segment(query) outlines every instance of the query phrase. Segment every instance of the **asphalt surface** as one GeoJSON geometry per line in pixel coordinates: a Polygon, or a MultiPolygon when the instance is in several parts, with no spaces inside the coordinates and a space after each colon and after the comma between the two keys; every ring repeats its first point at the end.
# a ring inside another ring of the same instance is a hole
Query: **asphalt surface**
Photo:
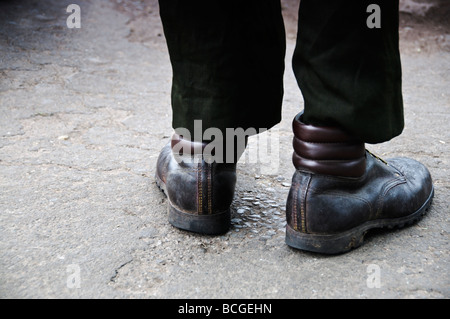
{"type": "MultiPolygon", "coordinates": [[[[290,249],[284,242],[285,203],[294,169],[291,162],[291,119],[302,109],[303,101],[289,66],[294,46],[297,1],[283,1],[288,44],[283,121],[269,132],[269,140],[279,144],[268,162],[254,163],[246,154],[239,164],[237,189],[233,209],[232,229],[223,236],[202,236],[175,229],[167,223],[167,200],[155,184],[153,177],[158,152],[168,141],[172,133],[170,104],[171,70],[156,1],[77,1],[81,10],[81,28],[68,28],[66,7],[75,1],[45,0],[0,1],[0,298],[450,298],[449,257],[449,205],[450,39],[448,23],[448,5],[429,6],[423,2],[402,1],[400,36],[403,68],[406,127],[402,135],[387,143],[367,146],[369,150],[383,157],[408,156],[423,162],[432,172],[436,193],[432,207],[427,216],[415,225],[399,230],[370,232],[363,246],[346,254],[335,256],[324,256],[290,249]]],[[[251,138],[249,148],[258,146],[261,139],[251,138]]]]}

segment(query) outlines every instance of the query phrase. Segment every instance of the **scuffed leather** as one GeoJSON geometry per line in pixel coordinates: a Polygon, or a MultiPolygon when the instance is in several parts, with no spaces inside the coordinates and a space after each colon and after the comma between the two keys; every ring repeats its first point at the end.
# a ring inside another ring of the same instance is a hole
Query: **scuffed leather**
{"type": "Polygon", "coordinates": [[[366,156],[364,173],[361,177],[355,178],[343,177],[319,174],[298,170],[294,174],[287,202],[287,223],[294,229],[303,233],[318,234],[333,234],[340,233],[372,220],[397,218],[407,216],[419,210],[433,192],[432,179],[430,174],[426,167],[414,160],[406,158],[398,158],[387,160],[387,164],[367,152],[366,156]]]}
{"type": "Polygon", "coordinates": [[[370,221],[396,219],[415,214],[429,201],[433,193],[432,178],[427,168],[417,161],[406,158],[391,159],[386,162],[366,151],[364,143],[337,128],[329,127],[321,127],[303,124],[301,112],[293,120],[294,139],[293,144],[294,150],[293,161],[297,170],[294,174],[290,191],[288,196],[286,213],[288,225],[296,231],[308,234],[328,235],[342,233],[370,221]]]}
{"type": "Polygon", "coordinates": [[[167,195],[171,204],[180,211],[191,214],[202,215],[214,214],[225,211],[230,208],[234,195],[236,180],[236,164],[229,164],[207,163],[200,157],[187,156],[178,154],[178,159],[185,159],[180,162],[176,160],[172,151],[171,142],[162,149],[157,162],[157,169],[156,174],[165,185],[167,195]]]}

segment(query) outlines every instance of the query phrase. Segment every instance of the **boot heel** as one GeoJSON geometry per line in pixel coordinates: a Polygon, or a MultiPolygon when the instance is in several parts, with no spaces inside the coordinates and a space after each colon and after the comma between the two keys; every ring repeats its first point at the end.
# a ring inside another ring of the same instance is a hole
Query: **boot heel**
{"type": "Polygon", "coordinates": [[[209,235],[217,235],[226,233],[229,230],[231,222],[231,213],[230,209],[223,212],[218,213],[209,215],[199,215],[188,213],[183,212],[179,210],[175,207],[169,202],[169,218],[169,222],[174,226],[181,229],[193,232],[209,235]]]}
{"type": "Polygon", "coordinates": [[[286,244],[291,247],[298,249],[303,250],[325,254],[338,254],[346,252],[361,245],[362,245],[366,231],[362,230],[355,230],[346,232],[341,234],[329,235],[319,235],[302,233],[294,230],[288,224],[286,227],[286,244]]]}

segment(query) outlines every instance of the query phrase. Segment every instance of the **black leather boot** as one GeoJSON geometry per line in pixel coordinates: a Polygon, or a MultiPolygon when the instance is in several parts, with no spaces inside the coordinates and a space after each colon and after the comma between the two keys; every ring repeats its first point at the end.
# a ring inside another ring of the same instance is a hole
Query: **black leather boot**
{"type": "Polygon", "coordinates": [[[203,153],[207,143],[192,142],[182,139],[179,135],[174,135],[171,142],[162,149],[157,162],[156,176],[156,183],[168,197],[169,222],[175,227],[194,232],[211,235],[224,233],[229,229],[231,216],[230,208],[234,195],[236,180],[236,163],[218,163],[207,159],[203,153]],[[189,154],[183,154],[183,150],[190,150],[189,154]]]}
{"type": "Polygon", "coordinates": [[[287,202],[287,219],[286,242],[289,246],[304,250],[329,254],[343,253],[362,244],[364,236],[369,229],[401,227],[419,220],[430,206],[434,192],[430,173],[422,164],[407,158],[399,158],[383,161],[366,150],[364,143],[335,128],[302,124],[301,113],[293,121],[294,140],[293,144],[294,148],[293,163],[296,168],[287,202]]]}

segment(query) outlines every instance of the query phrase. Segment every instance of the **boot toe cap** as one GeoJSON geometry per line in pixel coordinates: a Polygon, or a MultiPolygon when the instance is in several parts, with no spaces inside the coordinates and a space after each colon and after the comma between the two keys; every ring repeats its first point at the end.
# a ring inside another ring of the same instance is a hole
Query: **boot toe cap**
{"type": "Polygon", "coordinates": [[[431,174],[427,168],[421,163],[415,160],[408,158],[394,158],[387,161],[389,165],[395,168],[404,179],[407,187],[401,187],[402,191],[399,191],[400,187],[395,187],[390,193],[397,196],[397,202],[396,206],[398,210],[401,206],[405,211],[405,214],[417,211],[430,200],[433,194],[433,186],[431,174]],[[399,203],[403,203],[400,207],[399,203]]]}

